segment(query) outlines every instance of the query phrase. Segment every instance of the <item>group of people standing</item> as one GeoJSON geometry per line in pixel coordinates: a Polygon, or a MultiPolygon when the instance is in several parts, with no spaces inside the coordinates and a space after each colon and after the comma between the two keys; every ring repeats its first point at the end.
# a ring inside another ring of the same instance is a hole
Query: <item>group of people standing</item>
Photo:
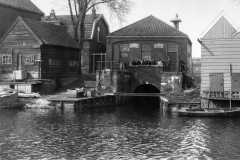
{"type": "Polygon", "coordinates": [[[170,72],[171,63],[171,59],[170,61],[169,56],[166,60],[162,59],[156,60],[152,59],[154,60],[145,60],[147,59],[143,60],[145,59],[141,60],[138,60],[136,63],[135,59],[132,63],[132,65],[154,65],[161,66],[163,70],[163,72],[170,72]]]}

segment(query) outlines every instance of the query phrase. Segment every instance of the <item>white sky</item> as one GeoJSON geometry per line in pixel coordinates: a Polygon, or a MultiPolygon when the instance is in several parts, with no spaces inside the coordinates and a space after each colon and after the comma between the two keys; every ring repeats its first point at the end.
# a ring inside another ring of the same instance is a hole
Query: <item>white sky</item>
{"type": "MultiPolygon", "coordinates": [[[[112,32],[123,27],[133,23],[146,17],[152,15],[173,26],[172,22],[169,21],[176,16],[177,12],[178,16],[182,21],[180,24],[180,31],[186,33],[190,38],[193,44],[192,46],[193,48],[192,52],[194,57],[201,57],[201,49],[200,45],[197,41],[197,39],[200,35],[220,13],[223,10],[240,28],[240,3],[236,2],[232,2],[235,0],[132,0],[134,3],[130,14],[126,18],[127,21],[120,25],[116,19],[110,19],[110,15],[108,9],[105,8],[105,6],[99,6],[97,9],[97,13],[104,14],[105,17],[110,27],[110,32],[112,32]]],[[[60,15],[63,14],[69,14],[65,3],[60,3],[60,0],[31,0],[46,14],[44,15],[49,15],[51,8],[55,10],[56,14],[60,15]]]]}

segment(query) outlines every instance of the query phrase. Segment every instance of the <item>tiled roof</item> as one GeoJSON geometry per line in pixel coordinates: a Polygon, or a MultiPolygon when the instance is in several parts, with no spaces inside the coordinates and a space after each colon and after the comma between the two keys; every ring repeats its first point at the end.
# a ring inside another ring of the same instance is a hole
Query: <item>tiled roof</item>
{"type": "Polygon", "coordinates": [[[35,4],[30,1],[32,0],[0,0],[0,5],[10,6],[11,7],[20,9],[29,11],[34,12],[39,14],[44,15],[44,14],[35,4]]]}
{"type": "MultiPolygon", "coordinates": [[[[85,34],[84,39],[91,39],[91,37],[93,26],[94,21],[102,14],[97,14],[95,18],[93,18],[92,14],[86,14],[85,21],[85,34]]],[[[56,15],[57,18],[60,19],[60,24],[67,30],[70,35],[74,38],[74,33],[73,26],[71,20],[71,16],[69,15],[56,15]]],[[[43,21],[47,19],[48,17],[49,16],[45,16],[43,19],[43,21]]]]}
{"type": "Polygon", "coordinates": [[[58,45],[62,46],[78,48],[78,44],[76,42],[67,32],[63,27],[56,25],[47,23],[24,18],[21,19],[30,27],[30,28],[42,42],[44,44],[58,45]]]}
{"type": "Polygon", "coordinates": [[[186,36],[187,38],[187,35],[164,22],[155,17],[151,15],[145,18],[130,25],[111,33],[107,36],[186,36]]]}

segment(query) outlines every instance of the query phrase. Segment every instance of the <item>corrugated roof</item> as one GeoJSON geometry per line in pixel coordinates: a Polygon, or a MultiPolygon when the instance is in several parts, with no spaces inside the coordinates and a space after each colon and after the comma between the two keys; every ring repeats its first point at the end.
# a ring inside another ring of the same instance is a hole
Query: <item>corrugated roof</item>
{"type": "Polygon", "coordinates": [[[147,17],[130,25],[111,33],[107,36],[187,36],[186,34],[178,30],[164,22],[155,17],[151,15],[147,17]]]}
{"type": "MultiPolygon", "coordinates": [[[[102,14],[97,14],[95,18],[94,19],[92,14],[86,14],[85,21],[85,34],[84,39],[91,39],[91,37],[93,26],[94,21],[102,14]]],[[[74,37],[74,32],[73,28],[74,28],[71,21],[71,15],[56,15],[56,17],[60,20],[60,24],[65,28],[72,37],[73,39],[74,37]]],[[[45,16],[43,19],[43,21],[47,21],[45,20],[50,16],[45,16]]]]}
{"type": "Polygon", "coordinates": [[[22,19],[36,35],[42,42],[44,44],[58,45],[62,46],[78,48],[78,44],[76,42],[67,32],[63,27],[56,25],[44,22],[37,21],[29,19],[23,18],[22,19]]]}
{"type": "Polygon", "coordinates": [[[45,14],[32,2],[30,1],[32,0],[0,0],[0,5],[3,5],[12,7],[20,9],[29,11],[33,12],[43,15],[45,14]]]}

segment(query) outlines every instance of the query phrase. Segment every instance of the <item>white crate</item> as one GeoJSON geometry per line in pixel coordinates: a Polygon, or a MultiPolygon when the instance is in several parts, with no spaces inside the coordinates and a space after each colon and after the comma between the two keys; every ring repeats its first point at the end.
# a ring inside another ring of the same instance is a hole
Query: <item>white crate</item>
{"type": "Polygon", "coordinates": [[[18,80],[22,80],[27,79],[27,71],[23,70],[14,70],[13,73],[13,79],[18,80]]]}

